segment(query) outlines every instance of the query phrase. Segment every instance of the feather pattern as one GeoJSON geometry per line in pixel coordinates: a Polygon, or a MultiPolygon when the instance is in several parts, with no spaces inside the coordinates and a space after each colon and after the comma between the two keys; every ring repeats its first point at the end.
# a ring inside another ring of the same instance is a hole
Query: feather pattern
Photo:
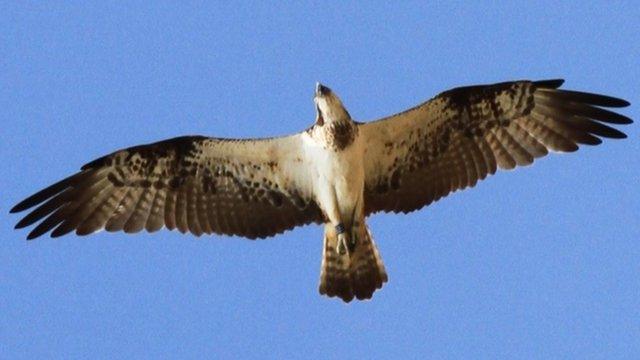
{"type": "Polygon", "coordinates": [[[601,143],[601,138],[625,138],[626,134],[606,124],[630,124],[632,119],[603,107],[624,107],[630,104],[624,100],[602,95],[558,89],[564,80],[546,80],[542,81],[518,81],[458,88],[447,91],[424,103],[406,111],[374,122],[360,124],[360,131],[367,139],[367,155],[365,159],[365,205],[367,214],[379,211],[406,212],[416,210],[454,191],[475,185],[476,181],[496,172],[496,168],[510,169],[531,164],[535,159],[546,155],[549,151],[570,152],[578,149],[578,144],[596,145],[601,143]],[[472,162],[477,166],[473,172],[472,162]]]}
{"type": "Polygon", "coordinates": [[[324,222],[325,233],[319,292],[346,301],[370,298],[388,279],[384,265],[365,221],[366,216],[379,211],[410,212],[435,202],[453,192],[473,186],[499,169],[511,169],[528,165],[552,151],[561,152],[576,151],[580,144],[597,145],[605,138],[621,139],[627,136],[612,126],[632,123],[630,118],[607,109],[627,106],[629,102],[609,96],[559,89],[564,80],[523,81],[455,88],[404,112],[370,123],[354,122],[339,98],[328,88],[318,83],[315,97],[317,120],[310,129],[295,135],[266,139],[219,139],[200,136],[185,136],[119,150],[84,165],[80,171],[30,196],[16,205],[10,212],[30,211],[16,224],[17,229],[36,224],[26,238],[33,239],[49,232],[53,238],[75,231],[79,235],[86,235],[102,229],[130,233],[157,231],[163,227],[198,236],[212,233],[243,236],[251,239],[268,237],[300,225],[324,222]]]}
{"type": "Polygon", "coordinates": [[[15,226],[21,228],[43,221],[27,236],[32,239],[52,230],[51,236],[60,236],[75,230],[81,236],[102,229],[135,233],[144,230],[152,232],[164,227],[194,234],[213,233],[244,236],[250,238],[263,238],[303,224],[323,221],[322,214],[313,196],[310,178],[294,162],[302,160],[294,157],[301,145],[299,134],[287,137],[258,140],[235,140],[198,137],[181,137],[120,150],[86,164],[80,172],[50,186],[25,199],[13,208],[12,213],[36,207],[15,226]]]}

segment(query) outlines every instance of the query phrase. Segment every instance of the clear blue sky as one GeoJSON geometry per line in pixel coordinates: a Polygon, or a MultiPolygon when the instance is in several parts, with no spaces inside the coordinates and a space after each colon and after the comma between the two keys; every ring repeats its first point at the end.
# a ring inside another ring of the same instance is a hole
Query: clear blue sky
{"type": "Polygon", "coordinates": [[[634,2],[563,4],[553,1],[531,6],[504,4],[497,6],[469,2],[424,6],[422,2],[397,4],[376,3],[365,8],[346,4],[213,3],[85,2],[77,7],[45,2],[6,2],[0,5],[0,95],[2,173],[0,271],[0,359],[73,357],[108,358],[230,357],[263,358],[421,358],[619,358],[640,356],[640,125],[624,127],[629,137],[567,155],[551,155],[526,168],[500,174],[410,216],[376,215],[369,220],[391,280],[370,302],[347,304],[318,295],[322,228],[306,226],[269,240],[256,241],[216,236],[196,238],[166,231],[132,236],[104,233],[92,236],[24,241],[27,231],[12,230],[19,217],[7,214],[11,206],[29,194],[75,171],[85,162],[118,148],[186,134],[200,134],[224,137],[260,137],[298,132],[312,124],[315,114],[312,98],[315,81],[322,81],[338,92],[355,119],[369,120],[400,111],[455,86],[528,78],[567,78],[566,87],[624,97],[633,104],[622,112],[640,120],[640,7],[634,2]]]}

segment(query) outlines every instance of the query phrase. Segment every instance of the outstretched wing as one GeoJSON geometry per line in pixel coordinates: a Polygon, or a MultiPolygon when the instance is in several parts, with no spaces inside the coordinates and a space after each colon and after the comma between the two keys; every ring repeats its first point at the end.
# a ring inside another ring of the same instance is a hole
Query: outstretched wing
{"type": "Polygon", "coordinates": [[[78,235],[89,234],[101,229],[134,233],[145,229],[151,233],[165,227],[199,235],[203,233],[215,233],[257,238],[267,237],[302,224],[322,221],[322,216],[312,194],[311,180],[305,171],[301,139],[299,135],[278,138],[255,140],[216,139],[196,136],[181,137],[121,150],[86,164],[81,171],[42,190],[19,203],[10,212],[18,212],[37,206],[17,224],[15,228],[22,228],[44,219],[28,235],[29,240],[52,230],[51,237],[61,236],[75,230],[78,235]]]}
{"type": "Polygon", "coordinates": [[[602,123],[627,124],[633,122],[629,118],[602,108],[629,106],[627,101],[606,96],[558,89],[564,80],[520,81],[456,88],[443,93],[418,106],[399,114],[373,122],[360,125],[367,144],[365,159],[365,205],[367,214],[379,211],[410,212],[438,200],[451,192],[473,186],[488,175],[495,173],[497,168],[508,169],[531,164],[534,159],[546,155],[548,151],[571,152],[578,149],[578,144],[598,145],[602,138],[625,138],[625,134],[602,123]]]}

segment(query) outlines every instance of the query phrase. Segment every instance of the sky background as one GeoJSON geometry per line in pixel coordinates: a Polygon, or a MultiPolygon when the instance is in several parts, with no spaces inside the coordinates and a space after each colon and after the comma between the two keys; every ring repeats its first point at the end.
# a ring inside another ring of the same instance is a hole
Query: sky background
{"type": "Polygon", "coordinates": [[[476,186],[407,216],[376,215],[368,219],[391,279],[369,302],[344,303],[317,294],[323,228],[306,226],[269,240],[255,241],[219,236],[197,238],[167,231],[133,236],[103,232],[92,236],[25,241],[27,230],[12,230],[19,217],[7,213],[22,198],[76,171],[84,163],[116,149],[180,135],[199,134],[223,137],[259,137],[293,133],[309,127],[316,117],[312,97],[316,80],[334,88],[356,120],[371,120],[406,109],[452,87],[517,79],[566,78],[565,87],[624,97],[633,104],[621,112],[639,120],[640,46],[640,7],[634,2],[583,2],[576,6],[543,1],[533,5],[467,2],[425,5],[421,2],[350,4],[327,3],[205,2],[86,2],[73,6],[55,2],[4,2],[0,6],[0,153],[4,171],[0,179],[0,358],[168,358],[172,357],[313,358],[637,358],[640,354],[640,124],[622,128],[630,137],[567,155],[552,155],[518,171],[501,172],[476,186]]]}

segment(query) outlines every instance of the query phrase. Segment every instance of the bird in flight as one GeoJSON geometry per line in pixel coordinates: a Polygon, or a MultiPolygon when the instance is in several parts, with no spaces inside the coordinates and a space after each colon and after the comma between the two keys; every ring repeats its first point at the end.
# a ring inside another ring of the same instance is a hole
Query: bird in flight
{"type": "Polygon", "coordinates": [[[53,238],[73,231],[80,236],[102,230],[135,233],[143,230],[154,232],[164,227],[198,235],[213,233],[240,236],[252,239],[269,237],[300,225],[315,223],[325,225],[319,292],[346,301],[368,299],[389,280],[384,265],[366,222],[367,216],[379,212],[408,213],[430,204],[455,191],[470,187],[498,170],[525,166],[550,152],[574,152],[579,144],[598,145],[603,138],[626,138],[625,134],[605,124],[631,124],[632,119],[606,109],[629,106],[627,101],[609,96],[559,89],[564,80],[522,81],[454,88],[406,111],[368,123],[355,122],[333,90],[318,83],[315,89],[316,120],[310,128],[295,135],[261,139],[227,139],[198,136],[185,136],[119,150],[85,164],[80,171],[30,196],[11,209],[12,213],[32,209],[15,227],[23,228],[39,222],[26,238],[33,239],[50,231],[53,238]]]}

